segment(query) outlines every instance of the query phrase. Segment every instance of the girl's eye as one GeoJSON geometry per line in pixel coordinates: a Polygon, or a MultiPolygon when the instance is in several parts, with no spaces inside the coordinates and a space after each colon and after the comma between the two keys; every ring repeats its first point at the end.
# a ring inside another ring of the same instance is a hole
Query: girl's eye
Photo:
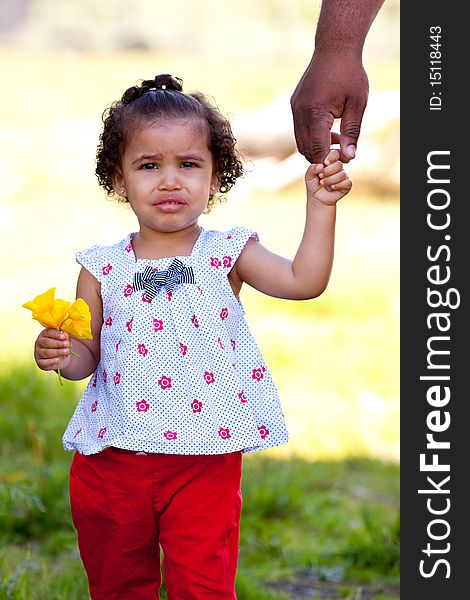
{"type": "Polygon", "coordinates": [[[146,164],[142,164],[140,168],[144,170],[148,170],[152,169],[157,168],[157,167],[156,163],[144,163],[146,164]]]}
{"type": "Polygon", "coordinates": [[[197,164],[195,162],[189,161],[183,161],[185,162],[181,163],[181,166],[185,168],[192,168],[197,167],[197,164]]]}

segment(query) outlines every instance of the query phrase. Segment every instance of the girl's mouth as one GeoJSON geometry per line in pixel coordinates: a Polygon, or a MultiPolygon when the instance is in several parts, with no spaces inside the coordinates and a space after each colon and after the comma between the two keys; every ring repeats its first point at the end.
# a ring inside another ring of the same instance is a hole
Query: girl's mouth
{"type": "Polygon", "coordinates": [[[180,199],[172,198],[165,199],[159,200],[154,204],[158,210],[163,212],[170,213],[176,212],[182,209],[186,206],[186,202],[180,199]]]}

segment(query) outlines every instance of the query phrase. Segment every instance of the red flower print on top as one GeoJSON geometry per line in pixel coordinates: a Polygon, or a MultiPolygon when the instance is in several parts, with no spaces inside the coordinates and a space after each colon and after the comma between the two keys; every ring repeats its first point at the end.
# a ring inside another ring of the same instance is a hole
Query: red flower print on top
{"type": "Polygon", "coordinates": [[[242,403],[246,403],[247,401],[247,399],[244,390],[242,390],[239,394],[238,392],[238,397],[242,403]]]}
{"type": "Polygon", "coordinates": [[[112,318],[111,316],[106,319],[105,324],[107,326],[111,326],[113,321],[112,322],[112,318]]]}
{"type": "Polygon", "coordinates": [[[103,380],[105,384],[107,381],[107,373],[105,368],[103,371],[103,380]]]}
{"type": "Polygon", "coordinates": [[[191,318],[191,320],[194,326],[197,328],[199,327],[199,324],[196,316],[194,314],[191,318]]]}
{"type": "Polygon", "coordinates": [[[180,348],[182,356],[185,356],[187,353],[187,346],[180,342],[180,348]]]}
{"type": "Polygon", "coordinates": [[[200,413],[202,410],[202,402],[199,401],[195,399],[191,404],[191,407],[194,413],[200,413]]]}
{"type": "Polygon", "coordinates": [[[98,403],[98,400],[95,400],[91,405],[91,410],[92,412],[96,412],[98,403]]]}
{"type": "Polygon", "coordinates": [[[223,259],[223,266],[227,268],[230,268],[232,265],[232,260],[233,260],[231,256],[224,256],[223,259]]]}
{"type": "Polygon", "coordinates": [[[261,425],[263,426],[258,426],[259,433],[262,439],[265,439],[269,434],[269,430],[265,427],[267,426],[261,425]]]}
{"type": "Polygon", "coordinates": [[[128,284],[124,290],[124,295],[125,297],[129,297],[133,294],[134,290],[133,286],[130,284],[128,284]]]}
{"type": "Polygon", "coordinates": [[[221,262],[219,258],[213,257],[211,257],[211,263],[210,263],[212,267],[218,268],[221,266],[221,262]]]}
{"type": "Polygon", "coordinates": [[[232,239],[232,237],[230,234],[226,236],[227,241],[228,240],[232,239]]]}
{"type": "Polygon", "coordinates": [[[79,428],[75,433],[73,437],[74,440],[82,431],[82,428],[79,428]]]}
{"type": "Polygon", "coordinates": [[[214,383],[215,379],[214,376],[215,375],[211,372],[206,371],[204,374],[204,378],[207,384],[209,384],[214,383]]]}
{"type": "Polygon", "coordinates": [[[128,253],[130,253],[132,250],[132,244],[130,243],[125,247],[125,251],[128,253]]]}
{"type": "Polygon", "coordinates": [[[99,439],[103,439],[104,436],[107,430],[106,426],[99,429],[98,436],[99,439]]]}
{"type": "Polygon", "coordinates": [[[230,434],[230,430],[231,429],[227,428],[220,427],[218,433],[219,436],[223,439],[230,439],[231,435],[230,434]]]}
{"type": "Polygon", "coordinates": [[[236,343],[234,339],[230,339],[231,344],[232,348],[232,350],[235,350],[235,347],[236,343]]]}
{"type": "Polygon", "coordinates": [[[162,376],[158,381],[158,383],[162,389],[167,389],[172,387],[172,379],[163,375],[162,376]]]}
{"type": "Polygon", "coordinates": [[[197,288],[199,292],[200,295],[202,295],[202,291],[201,287],[197,286],[197,288]]]}
{"type": "Polygon", "coordinates": [[[223,321],[224,320],[228,317],[228,310],[225,306],[221,311],[220,313],[220,317],[223,321]]]}
{"type": "Polygon", "coordinates": [[[138,353],[143,356],[145,357],[148,353],[148,350],[145,344],[138,344],[138,353]]]}
{"type": "Polygon", "coordinates": [[[95,372],[93,377],[92,386],[92,387],[96,387],[97,383],[97,373],[95,372]]]}
{"type": "Polygon", "coordinates": [[[137,411],[140,412],[147,412],[150,406],[148,402],[145,400],[141,400],[137,402],[136,403],[137,411]]]}
{"type": "Polygon", "coordinates": [[[102,273],[104,276],[109,274],[112,268],[112,266],[108,263],[106,266],[102,267],[102,273]]]}
{"type": "Polygon", "coordinates": [[[217,339],[220,348],[223,349],[224,349],[224,347],[220,337],[218,337],[218,341],[217,339]]]}
{"type": "Polygon", "coordinates": [[[119,340],[116,344],[115,349],[117,354],[119,347],[119,346],[121,342],[121,340],[119,340]]]}
{"type": "Polygon", "coordinates": [[[131,332],[132,328],[133,321],[133,317],[127,322],[126,323],[126,327],[129,332],[131,332]]]}
{"type": "Polygon", "coordinates": [[[114,382],[115,384],[119,384],[121,380],[121,376],[119,372],[116,372],[114,376],[114,382]]]}
{"type": "Polygon", "coordinates": [[[163,322],[161,319],[153,318],[153,327],[155,332],[163,329],[163,322]]]}
{"type": "Polygon", "coordinates": [[[145,291],[142,295],[142,301],[147,303],[151,303],[151,299],[148,297],[146,292],[145,291]]]}
{"type": "Polygon", "coordinates": [[[172,299],[173,294],[170,290],[168,293],[167,291],[167,295],[168,301],[171,301],[172,299]]]}
{"type": "Polygon", "coordinates": [[[177,432],[170,431],[166,431],[163,435],[168,440],[176,440],[177,438],[177,432]]]}
{"type": "Polygon", "coordinates": [[[256,368],[252,370],[252,379],[259,381],[264,378],[264,376],[262,368],[256,368]]]}

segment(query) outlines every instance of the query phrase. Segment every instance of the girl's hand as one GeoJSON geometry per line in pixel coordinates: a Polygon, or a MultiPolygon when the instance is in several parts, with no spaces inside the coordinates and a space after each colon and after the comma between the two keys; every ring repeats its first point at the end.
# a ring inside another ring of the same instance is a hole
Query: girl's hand
{"type": "Polygon", "coordinates": [[[343,164],[339,160],[339,150],[330,150],[325,160],[325,165],[315,164],[311,164],[306,172],[305,179],[307,191],[307,198],[312,200],[318,204],[329,206],[333,205],[351,190],[352,183],[343,168],[343,164]]]}
{"type": "Polygon", "coordinates": [[[35,361],[39,368],[45,371],[49,371],[66,368],[69,364],[71,360],[70,347],[70,341],[69,334],[53,329],[45,329],[39,335],[35,343],[34,352],[35,361]]]}

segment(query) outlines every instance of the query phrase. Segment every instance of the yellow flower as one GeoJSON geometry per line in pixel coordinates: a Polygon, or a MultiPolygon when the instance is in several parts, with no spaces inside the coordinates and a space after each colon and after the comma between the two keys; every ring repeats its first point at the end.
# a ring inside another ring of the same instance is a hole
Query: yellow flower
{"type": "Polygon", "coordinates": [[[64,331],[77,338],[81,338],[92,339],[91,326],[90,327],[91,318],[91,314],[87,303],[82,298],[78,298],[69,306],[67,317],[60,326],[61,331],[64,331]]]}
{"type": "Polygon", "coordinates": [[[54,302],[55,288],[52,288],[44,293],[35,297],[34,300],[25,303],[22,306],[34,312],[42,311],[42,310],[46,309],[50,310],[53,306],[54,302]]]}
{"type": "Polygon", "coordinates": [[[36,320],[46,328],[51,328],[58,329],[66,317],[70,304],[71,303],[60,299],[54,300],[55,288],[52,288],[44,293],[35,297],[34,300],[23,304],[23,307],[32,311],[32,318],[36,320]]]}
{"type": "MultiPolygon", "coordinates": [[[[78,339],[92,339],[91,326],[91,314],[88,305],[82,298],[78,298],[72,303],[59,299],[54,299],[55,292],[55,288],[51,288],[44,293],[35,297],[34,300],[25,303],[21,306],[32,311],[32,318],[36,320],[42,325],[47,328],[51,328],[68,333],[78,339]]],[[[60,384],[62,385],[60,366],[57,369],[60,384]]],[[[70,349],[71,354],[79,357],[77,354],[70,349]]]]}

